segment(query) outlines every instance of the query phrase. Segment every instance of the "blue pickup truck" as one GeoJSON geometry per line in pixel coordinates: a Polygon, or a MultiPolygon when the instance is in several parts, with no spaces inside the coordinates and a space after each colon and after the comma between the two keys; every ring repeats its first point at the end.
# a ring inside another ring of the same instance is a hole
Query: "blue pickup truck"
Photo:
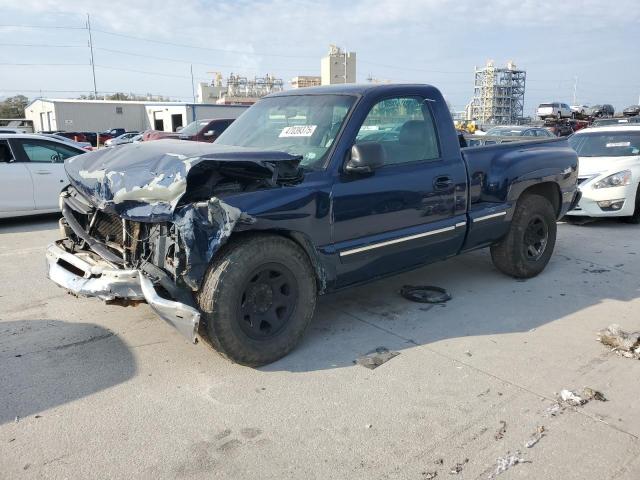
{"type": "Polygon", "coordinates": [[[507,275],[524,279],[541,273],[551,257],[556,239],[556,223],[577,201],[577,156],[563,138],[462,149],[444,99],[436,88],[426,85],[344,85],[283,92],[266,97],[247,110],[213,144],[180,141],[144,142],[91,152],[65,161],[70,186],[61,193],[61,238],[47,249],[48,277],[74,294],[101,298],[112,303],[144,302],[191,340],[205,339],[229,359],[248,366],[264,365],[282,357],[295,347],[311,320],[318,296],[488,246],[495,266],[507,275]]]}

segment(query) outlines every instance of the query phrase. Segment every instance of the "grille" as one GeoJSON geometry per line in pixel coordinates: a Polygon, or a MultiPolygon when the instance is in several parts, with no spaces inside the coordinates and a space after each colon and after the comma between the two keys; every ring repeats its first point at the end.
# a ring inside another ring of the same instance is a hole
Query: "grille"
{"type": "Polygon", "coordinates": [[[102,211],[99,211],[93,228],[91,234],[95,237],[100,240],[113,242],[119,245],[123,245],[122,220],[117,215],[106,213],[102,211]]]}

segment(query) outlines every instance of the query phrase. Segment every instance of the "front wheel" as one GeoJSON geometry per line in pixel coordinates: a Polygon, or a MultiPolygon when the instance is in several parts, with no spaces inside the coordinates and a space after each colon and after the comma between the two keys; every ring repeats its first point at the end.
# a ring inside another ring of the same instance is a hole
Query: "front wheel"
{"type": "Polygon", "coordinates": [[[315,308],[317,288],[314,271],[304,250],[294,242],[286,238],[273,235],[258,235],[233,240],[218,255],[208,270],[197,299],[202,312],[206,337],[215,349],[234,362],[248,366],[261,366],[274,362],[289,353],[299,342],[310,322],[315,308]]]}
{"type": "Polygon", "coordinates": [[[640,224],[640,184],[637,190],[636,189],[635,206],[634,211],[632,215],[628,217],[623,217],[623,222],[631,224],[640,224]]]}
{"type": "Polygon", "coordinates": [[[552,254],[555,245],[557,229],[555,212],[551,203],[544,197],[534,194],[525,194],[517,203],[509,231],[505,237],[497,244],[491,246],[491,254],[494,265],[502,272],[516,278],[530,278],[539,274],[546,266],[552,254]]]}

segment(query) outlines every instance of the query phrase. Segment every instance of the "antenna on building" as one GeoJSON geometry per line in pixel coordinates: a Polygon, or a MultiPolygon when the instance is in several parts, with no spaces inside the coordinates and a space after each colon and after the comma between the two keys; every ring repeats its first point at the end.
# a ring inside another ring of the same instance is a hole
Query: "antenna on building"
{"type": "Polygon", "coordinates": [[[90,16],[87,12],[87,26],[89,37],[89,45],[91,57],[91,62],[93,78],[94,94],[94,99],[98,100],[97,99],[97,90],[96,81],[95,68],[92,38],[90,21],[90,16]]]}

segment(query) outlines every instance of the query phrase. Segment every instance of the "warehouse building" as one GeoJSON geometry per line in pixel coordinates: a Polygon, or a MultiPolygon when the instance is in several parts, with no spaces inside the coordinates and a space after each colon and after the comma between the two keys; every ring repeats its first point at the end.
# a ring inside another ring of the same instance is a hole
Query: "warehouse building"
{"type": "Polygon", "coordinates": [[[106,100],[46,99],[41,98],[32,101],[25,109],[25,118],[33,122],[34,131],[74,131],[101,132],[114,128],[123,128],[128,131],[141,131],[152,129],[173,132],[195,120],[213,118],[236,118],[248,107],[243,105],[229,105],[199,104],[180,102],[113,101],[106,100]]]}

